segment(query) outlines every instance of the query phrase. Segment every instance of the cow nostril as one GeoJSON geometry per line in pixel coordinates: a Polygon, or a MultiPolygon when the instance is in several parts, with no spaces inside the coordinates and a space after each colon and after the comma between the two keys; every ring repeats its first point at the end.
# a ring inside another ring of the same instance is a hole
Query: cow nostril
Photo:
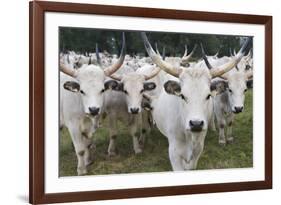
{"type": "Polygon", "coordinates": [[[239,107],[234,107],[235,111],[235,113],[239,113],[242,112],[243,108],[243,106],[239,107]]]}
{"type": "Polygon", "coordinates": [[[100,108],[94,107],[89,107],[89,111],[91,115],[95,116],[95,115],[99,114],[100,108]]]}
{"type": "Polygon", "coordinates": [[[138,114],[139,112],[139,108],[130,108],[131,113],[134,114],[138,114]]]}
{"type": "Polygon", "coordinates": [[[196,120],[190,120],[189,122],[191,130],[192,131],[202,131],[203,125],[204,125],[204,121],[196,120]]]}

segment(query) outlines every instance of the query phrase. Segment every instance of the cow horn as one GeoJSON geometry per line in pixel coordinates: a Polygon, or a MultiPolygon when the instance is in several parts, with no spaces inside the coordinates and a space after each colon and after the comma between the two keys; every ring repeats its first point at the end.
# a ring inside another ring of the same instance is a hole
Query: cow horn
{"type": "Polygon", "coordinates": [[[67,54],[67,63],[70,64],[69,54],[67,54]]]}
{"type": "Polygon", "coordinates": [[[162,58],[164,61],[165,59],[165,47],[163,47],[162,58]]]}
{"type": "Polygon", "coordinates": [[[100,58],[98,45],[96,42],[96,57],[98,65],[102,66],[101,65],[101,59],[100,58]]]}
{"type": "Polygon", "coordinates": [[[157,54],[160,55],[161,55],[158,49],[158,46],[156,41],[155,45],[155,49],[157,54]]]}
{"type": "MultiPolygon", "coordinates": [[[[183,58],[182,56],[182,62],[184,63],[188,63],[188,62],[194,53],[197,47],[197,45],[196,43],[189,55],[186,54],[186,56],[185,54],[183,58]]],[[[187,49],[186,50],[187,52],[187,49]]]]}
{"type": "Polygon", "coordinates": [[[235,57],[236,55],[237,54],[235,49],[233,49],[234,55],[235,57]]]}
{"type": "Polygon", "coordinates": [[[201,42],[200,47],[201,45],[201,50],[203,58],[204,61],[209,70],[213,69],[213,68],[209,62],[208,60],[203,46],[201,42]]]}
{"type": "Polygon", "coordinates": [[[111,75],[119,69],[122,65],[124,61],[125,57],[126,44],[125,39],[125,34],[123,31],[122,36],[122,46],[119,59],[118,60],[116,63],[109,67],[104,70],[105,75],[109,76],[111,75]]]}
{"type": "Polygon", "coordinates": [[[233,57],[234,56],[231,48],[229,48],[230,56],[233,57]]]}
{"type": "Polygon", "coordinates": [[[66,74],[70,76],[75,78],[77,75],[77,71],[68,67],[61,63],[60,62],[59,68],[60,66],[60,71],[61,71],[66,74]]]}
{"type": "Polygon", "coordinates": [[[245,57],[247,58],[245,59],[248,59],[252,57],[252,48],[251,48],[248,53],[245,57]]]}
{"type": "Polygon", "coordinates": [[[237,54],[227,63],[217,68],[209,70],[213,78],[216,77],[218,77],[229,71],[237,65],[240,61],[244,55],[245,53],[246,48],[251,40],[251,39],[249,36],[237,54]]]}
{"type": "Polygon", "coordinates": [[[187,45],[185,45],[185,49],[184,54],[182,58],[186,57],[187,55],[187,50],[188,52],[187,47],[187,45]]]}
{"type": "Polygon", "coordinates": [[[109,76],[111,78],[115,80],[120,81],[122,80],[122,75],[114,73],[113,74],[109,76]]]}
{"type": "Polygon", "coordinates": [[[145,75],[145,80],[147,80],[151,79],[157,75],[161,70],[162,69],[157,66],[155,67],[154,68],[149,75],[145,75]]]}
{"type": "Polygon", "coordinates": [[[217,58],[221,49],[221,47],[220,47],[217,52],[217,53],[213,56],[217,58]]]}
{"type": "Polygon", "coordinates": [[[156,54],[148,40],[148,39],[145,32],[141,32],[141,36],[143,40],[145,48],[148,54],[151,58],[154,63],[166,72],[176,77],[179,77],[181,70],[177,70],[170,64],[162,60],[161,56],[157,54],[156,54]]]}

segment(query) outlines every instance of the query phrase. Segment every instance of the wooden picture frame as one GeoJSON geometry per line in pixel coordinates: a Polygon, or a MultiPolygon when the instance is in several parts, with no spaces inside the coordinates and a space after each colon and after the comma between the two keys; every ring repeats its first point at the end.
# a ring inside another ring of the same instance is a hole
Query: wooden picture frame
{"type": "Polygon", "coordinates": [[[160,196],[203,193],[222,192],[263,189],[268,189],[272,188],[272,16],[266,16],[233,14],[191,11],[127,7],[97,5],[87,4],[65,3],[38,1],[34,1],[29,3],[29,19],[30,23],[29,38],[30,47],[29,62],[30,62],[29,81],[30,102],[29,107],[29,125],[30,136],[29,147],[29,199],[31,204],[66,202],[113,199],[160,196]],[[259,181],[225,183],[175,186],[140,188],[130,189],[108,190],[62,193],[46,194],[44,187],[44,156],[45,150],[44,146],[45,130],[45,89],[44,66],[44,55],[45,51],[44,38],[44,16],[46,12],[61,12],[81,14],[90,14],[120,16],[133,17],[188,20],[215,22],[238,23],[256,24],[265,26],[265,91],[265,131],[264,135],[265,141],[264,147],[265,151],[265,180],[259,181]]]}

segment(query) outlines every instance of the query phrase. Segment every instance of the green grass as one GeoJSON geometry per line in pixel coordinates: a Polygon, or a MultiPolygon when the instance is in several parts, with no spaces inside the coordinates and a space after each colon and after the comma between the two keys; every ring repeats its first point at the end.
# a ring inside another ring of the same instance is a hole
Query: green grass
{"type": "MultiPolygon", "coordinates": [[[[133,149],[132,138],[127,131],[127,127],[119,122],[118,126],[120,131],[117,140],[118,156],[111,158],[107,158],[107,149],[109,141],[108,136],[108,132],[106,128],[99,129],[93,136],[96,146],[96,150],[92,153],[94,158],[94,163],[88,167],[89,175],[99,175],[107,174],[130,173],[153,172],[172,171],[168,156],[168,141],[156,128],[152,130],[151,134],[146,138],[146,142],[143,154],[135,155],[133,149]]],[[[218,133],[209,130],[206,137],[204,150],[199,160],[197,169],[210,169],[233,168],[239,168],[252,167],[253,163],[252,148],[253,148],[252,139],[253,134],[252,125],[252,90],[250,90],[246,93],[245,104],[245,110],[236,116],[233,127],[233,133],[235,137],[233,143],[222,146],[218,144],[218,133]]],[[[68,131],[65,127],[60,133],[59,162],[59,176],[73,176],[77,175],[76,168],[77,164],[77,160],[68,131]]]]}

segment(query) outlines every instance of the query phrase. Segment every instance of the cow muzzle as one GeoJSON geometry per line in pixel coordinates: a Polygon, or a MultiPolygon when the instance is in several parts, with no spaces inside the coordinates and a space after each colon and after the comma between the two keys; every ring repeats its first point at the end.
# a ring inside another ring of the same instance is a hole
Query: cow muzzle
{"type": "Polygon", "coordinates": [[[190,128],[192,132],[201,132],[203,130],[204,122],[205,121],[197,120],[190,120],[189,123],[190,128]]]}
{"type": "Polygon", "coordinates": [[[237,114],[243,111],[243,106],[235,106],[233,112],[233,113],[237,114]]]}
{"type": "Polygon", "coordinates": [[[100,108],[96,107],[89,107],[89,111],[92,116],[95,116],[99,114],[100,108]]]}
{"type": "Polygon", "coordinates": [[[130,113],[133,114],[138,114],[140,110],[139,108],[130,108],[130,113]]]}

